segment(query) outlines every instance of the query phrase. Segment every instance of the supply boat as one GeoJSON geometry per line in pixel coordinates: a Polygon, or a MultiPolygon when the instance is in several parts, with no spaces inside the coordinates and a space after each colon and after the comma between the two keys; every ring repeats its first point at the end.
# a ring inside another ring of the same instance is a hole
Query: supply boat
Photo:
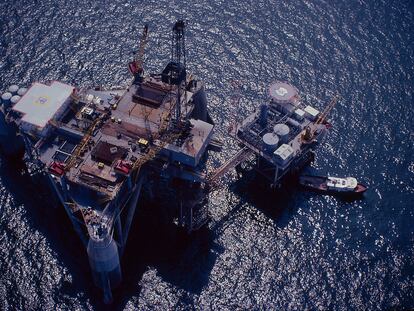
{"type": "Polygon", "coordinates": [[[368,188],[363,184],[358,182],[356,178],[352,177],[348,177],[342,178],[339,177],[303,175],[299,177],[299,184],[304,187],[308,189],[314,190],[319,192],[332,194],[355,195],[360,195],[364,193],[368,188]]]}

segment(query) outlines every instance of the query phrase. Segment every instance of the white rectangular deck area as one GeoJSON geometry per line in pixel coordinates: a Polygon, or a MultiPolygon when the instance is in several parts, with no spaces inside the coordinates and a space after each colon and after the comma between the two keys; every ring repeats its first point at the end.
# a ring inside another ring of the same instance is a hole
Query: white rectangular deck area
{"type": "Polygon", "coordinates": [[[34,127],[38,130],[42,130],[50,120],[58,118],[65,110],[69,101],[69,99],[74,89],[72,86],[55,81],[50,86],[37,82],[33,84],[22,98],[16,103],[12,109],[25,115],[20,119],[29,126],[26,127],[34,127]]]}

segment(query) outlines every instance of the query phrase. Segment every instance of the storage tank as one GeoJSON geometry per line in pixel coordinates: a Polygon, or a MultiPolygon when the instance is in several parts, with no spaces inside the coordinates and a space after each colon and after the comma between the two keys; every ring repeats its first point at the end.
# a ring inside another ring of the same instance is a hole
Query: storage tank
{"type": "Polygon", "coordinates": [[[266,133],[262,138],[264,150],[269,152],[273,152],[277,148],[279,141],[279,137],[274,133],[266,133]]]}
{"type": "Polygon", "coordinates": [[[15,105],[21,98],[19,95],[16,95],[12,96],[10,100],[11,104],[11,106],[15,105]]]}
{"type": "Polygon", "coordinates": [[[290,129],[286,124],[280,123],[278,124],[276,124],[273,129],[275,134],[284,142],[287,142],[290,130],[290,129]]]}
{"type": "Polygon", "coordinates": [[[291,118],[288,118],[286,122],[290,125],[297,128],[302,128],[301,124],[295,120],[291,118]]]}
{"type": "Polygon", "coordinates": [[[27,92],[27,88],[21,87],[23,88],[19,88],[17,92],[17,95],[22,96],[27,92]]]}
{"type": "Polygon", "coordinates": [[[8,107],[10,105],[10,101],[13,95],[9,92],[5,92],[1,97],[2,102],[5,107],[8,107]]]}
{"type": "Polygon", "coordinates": [[[269,87],[269,94],[272,100],[277,103],[280,104],[296,104],[296,103],[298,96],[298,91],[296,88],[285,82],[281,82],[277,81],[278,82],[273,82],[269,87]]]}
{"type": "Polygon", "coordinates": [[[17,85],[12,85],[10,86],[8,91],[11,93],[13,94],[11,95],[16,95],[19,89],[19,86],[17,85]]]}

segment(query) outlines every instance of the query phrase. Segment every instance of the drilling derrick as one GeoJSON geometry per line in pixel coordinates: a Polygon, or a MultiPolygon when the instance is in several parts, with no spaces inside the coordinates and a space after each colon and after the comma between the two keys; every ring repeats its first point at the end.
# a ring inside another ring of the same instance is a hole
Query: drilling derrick
{"type": "MultiPolygon", "coordinates": [[[[182,66],[182,70],[183,72],[181,76],[183,79],[178,81],[179,85],[178,84],[177,97],[176,111],[175,118],[177,123],[180,123],[181,119],[181,102],[182,92],[181,83],[186,81],[186,64],[185,41],[184,30],[185,26],[184,21],[181,20],[176,22],[173,29],[172,55],[172,62],[178,63],[178,67],[182,66]]],[[[183,93],[186,93],[185,89],[183,93]]]]}
{"type": "Polygon", "coordinates": [[[165,69],[163,73],[163,82],[176,86],[176,103],[174,111],[174,120],[177,125],[181,122],[182,113],[181,109],[183,97],[186,99],[186,90],[185,86],[187,78],[186,71],[186,63],[185,40],[185,35],[184,31],[185,27],[185,24],[183,20],[179,20],[174,24],[173,31],[171,41],[171,60],[165,69]],[[184,91],[183,88],[183,83],[184,85],[184,91]]]}

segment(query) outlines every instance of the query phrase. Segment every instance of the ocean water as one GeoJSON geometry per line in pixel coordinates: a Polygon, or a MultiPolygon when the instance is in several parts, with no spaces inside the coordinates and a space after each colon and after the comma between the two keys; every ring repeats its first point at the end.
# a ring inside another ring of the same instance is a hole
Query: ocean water
{"type": "Polygon", "coordinates": [[[317,152],[316,159],[309,171],[322,174],[355,176],[370,187],[363,200],[349,201],[302,192],[293,186],[278,194],[262,188],[248,175],[239,180],[229,173],[220,190],[210,196],[211,221],[207,228],[189,238],[171,226],[160,226],[159,215],[148,206],[141,207],[136,215],[122,267],[124,275],[123,285],[114,292],[114,304],[107,306],[102,305],[100,292],[93,286],[86,255],[62,210],[52,208],[46,193],[2,157],[0,168],[0,310],[105,310],[188,309],[219,310],[250,309],[295,310],[406,310],[414,308],[414,100],[414,3],[409,0],[392,0],[198,1],[118,1],[39,1],[3,0],[0,4],[0,89],[4,90],[11,84],[28,85],[34,81],[60,80],[79,86],[124,86],[130,78],[126,65],[138,43],[143,24],[149,23],[150,38],[146,51],[145,66],[148,72],[159,72],[169,59],[170,32],[175,19],[182,18],[188,22],[186,42],[189,70],[206,82],[210,112],[216,122],[218,135],[226,144],[223,154],[211,154],[210,166],[216,167],[238,148],[225,132],[234,116],[245,117],[267,98],[267,85],[274,80],[287,80],[298,88],[303,99],[320,110],[336,92],[342,97],[329,117],[334,128],[317,152]],[[230,100],[234,94],[231,85],[234,80],[241,82],[241,106],[233,107],[230,100]]]}

